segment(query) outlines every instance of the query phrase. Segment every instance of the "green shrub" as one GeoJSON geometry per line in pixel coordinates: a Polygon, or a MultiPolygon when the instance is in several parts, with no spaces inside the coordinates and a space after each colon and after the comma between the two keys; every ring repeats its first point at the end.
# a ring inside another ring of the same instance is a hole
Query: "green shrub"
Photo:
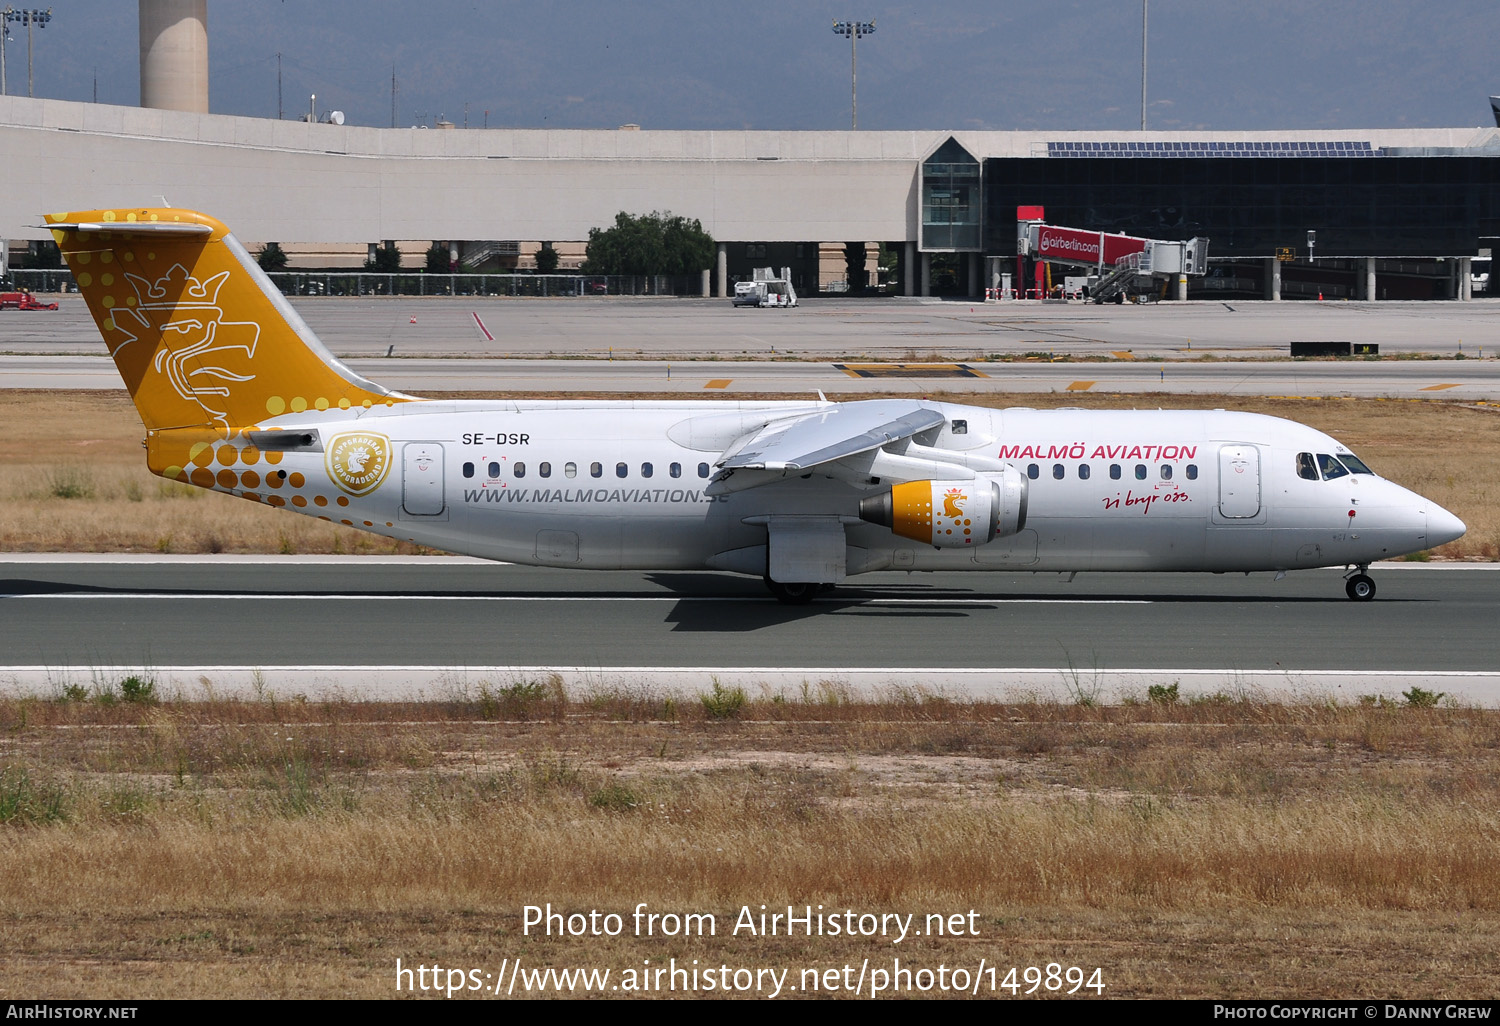
{"type": "Polygon", "coordinates": [[[155,682],[153,678],[132,675],[123,679],[120,683],[120,697],[126,702],[145,704],[154,704],[157,700],[155,682]]]}
{"type": "Polygon", "coordinates": [[[746,692],[740,687],[726,688],[715,678],[711,692],[699,695],[706,714],[710,719],[721,720],[733,719],[738,716],[747,700],[746,692]]]}
{"type": "Polygon", "coordinates": [[[1428,708],[1435,707],[1447,694],[1443,692],[1432,692],[1415,685],[1402,694],[1409,708],[1428,708]]]}
{"type": "Polygon", "coordinates": [[[1175,681],[1169,685],[1152,684],[1147,687],[1147,698],[1151,703],[1168,705],[1177,704],[1179,697],[1179,682],[1175,681]]]}

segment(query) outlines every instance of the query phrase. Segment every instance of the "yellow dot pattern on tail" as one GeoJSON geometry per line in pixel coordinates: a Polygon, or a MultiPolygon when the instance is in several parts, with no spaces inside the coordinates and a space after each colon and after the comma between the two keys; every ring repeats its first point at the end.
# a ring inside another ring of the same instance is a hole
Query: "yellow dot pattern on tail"
{"type": "MultiPolygon", "coordinates": [[[[413,400],[357,376],[329,353],[234,236],[217,220],[190,210],[148,209],[56,213],[46,219],[146,427],[148,467],[158,475],[280,506],[287,502],[280,495],[265,497],[256,490],[263,484],[279,489],[284,480],[257,471],[230,469],[237,463],[251,467],[261,458],[246,435],[281,414],[315,410],[357,410],[413,400]]],[[[306,505],[301,482],[293,486],[293,505],[306,505]]],[[[267,464],[280,463],[281,453],[264,453],[267,464]]],[[[311,497],[320,505],[329,501],[322,493],[311,497]]]]}
{"type": "Polygon", "coordinates": [[[329,354],[227,228],[215,219],[184,209],[93,210],[49,215],[48,222],[147,428],[210,427],[224,436],[284,411],[371,406],[409,400],[358,377],[329,354]]]}

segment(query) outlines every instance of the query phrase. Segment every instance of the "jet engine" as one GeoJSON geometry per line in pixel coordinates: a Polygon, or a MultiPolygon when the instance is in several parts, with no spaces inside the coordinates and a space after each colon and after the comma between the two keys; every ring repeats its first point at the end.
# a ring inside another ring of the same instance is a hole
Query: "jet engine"
{"type": "Polygon", "coordinates": [[[1008,467],[1003,472],[978,474],[971,480],[925,480],[898,484],[883,492],[860,500],[860,519],[889,528],[895,534],[941,548],[982,545],[995,538],[1013,535],[1025,528],[1027,504],[1027,480],[1019,471],[1008,467]]]}

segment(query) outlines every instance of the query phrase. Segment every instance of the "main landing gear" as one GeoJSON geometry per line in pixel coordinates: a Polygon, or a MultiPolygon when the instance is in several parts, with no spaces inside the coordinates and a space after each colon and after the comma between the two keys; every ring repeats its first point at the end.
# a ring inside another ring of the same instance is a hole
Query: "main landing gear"
{"type": "Polygon", "coordinates": [[[1366,573],[1368,566],[1362,565],[1356,568],[1356,572],[1346,576],[1346,593],[1349,599],[1360,602],[1371,601],[1376,595],[1376,586],[1374,580],[1366,573]]]}
{"type": "Polygon", "coordinates": [[[834,589],[834,585],[810,582],[776,582],[767,576],[762,579],[772,594],[779,602],[789,605],[803,605],[809,603],[817,594],[834,589]]]}

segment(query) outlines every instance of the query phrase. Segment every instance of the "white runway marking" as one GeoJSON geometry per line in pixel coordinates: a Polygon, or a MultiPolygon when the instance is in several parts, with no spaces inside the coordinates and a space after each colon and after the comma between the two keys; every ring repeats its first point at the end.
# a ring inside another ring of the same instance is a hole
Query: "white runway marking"
{"type": "MultiPolygon", "coordinates": [[[[336,593],[211,593],[184,591],[162,592],[71,592],[0,593],[0,599],[48,600],[133,601],[189,599],[198,600],[247,601],[486,602],[635,602],[773,602],[771,595],[719,596],[676,595],[640,596],[553,596],[473,594],[456,595],[336,593]]],[[[877,605],[941,604],[954,605],[1035,604],[1061,605],[1138,605],[1153,604],[1150,599],[1089,599],[1032,597],[1018,598],[998,597],[994,598],[950,597],[935,595],[921,598],[884,598],[834,597],[822,601],[844,604],[877,605]]]]}

